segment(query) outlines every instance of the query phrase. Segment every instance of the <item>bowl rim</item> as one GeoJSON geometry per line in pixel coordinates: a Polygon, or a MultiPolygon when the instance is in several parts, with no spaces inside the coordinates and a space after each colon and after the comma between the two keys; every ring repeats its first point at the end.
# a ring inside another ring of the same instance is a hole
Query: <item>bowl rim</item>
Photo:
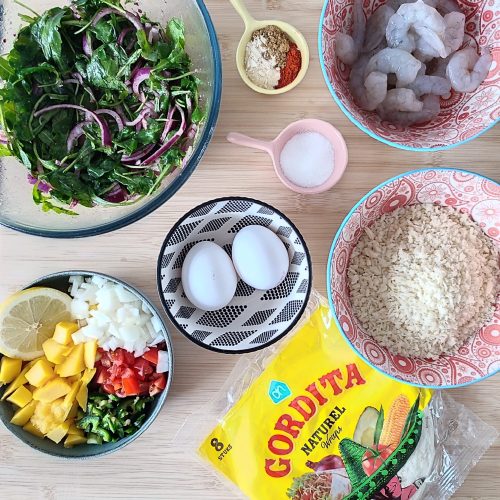
{"type": "Polygon", "coordinates": [[[167,234],[163,242],[158,256],[157,265],[157,290],[160,300],[169,319],[182,335],[192,342],[203,348],[214,352],[233,355],[236,355],[258,351],[267,348],[280,340],[294,328],[301,318],[307,307],[312,289],[313,274],[312,269],[312,261],[307,244],[303,236],[294,223],[282,212],[271,205],[254,198],[238,196],[226,196],[206,201],[194,207],[184,214],[174,225],[167,234]],[[162,278],[161,274],[162,268],[162,258],[168,242],[178,227],[196,211],[208,205],[224,201],[247,201],[253,204],[257,204],[269,209],[281,217],[293,228],[300,240],[304,248],[308,265],[308,288],[306,292],[304,301],[295,318],[286,329],[270,342],[265,343],[259,346],[252,348],[237,350],[228,350],[208,345],[194,338],[185,331],[171,312],[166,302],[161,286],[162,278]]]}
{"type": "Polygon", "coordinates": [[[419,172],[436,171],[452,171],[475,176],[489,181],[500,186],[500,184],[489,177],[463,169],[448,167],[430,167],[428,168],[414,169],[395,176],[384,181],[372,189],[357,201],[344,218],[336,232],[332,242],[327,261],[326,285],[329,307],[335,323],[343,338],[355,353],[372,368],[398,382],[412,386],[439,390],[463,387],[485,380],[495,375],[500,372],[500,368],[493,372],[484,376],[462,384],[441,385],[421,384],[402,379],[388,373],[374,364],[362,353],[354,346],[345,333],[337,316],[333,301],[331,286],[331,270],[333,255],[340,235],[353,214],[361,204],[380,188],[396,180],[419,172]]]}
{"type": "Polygon", "coordinates": [[[11,431],[11,430],[1,418],[0,421],[6,430],[25,445],[40,453],[54,457],[67,460],[77,460],[82,461],[100,458],[118,451],[130,444],[142,435],[154,422],[165,405],[168,394],[171,388],[174,372],[174,361],[173,344],[170,333],[161,313],[148,297],[143,294],[140,290],[126,282],[118,278],[99,272],[83,270],[68,270],[48,274],[40,277],[23,286],[20,290],[24,290],[36,286],[41,282],[52,279],[63,278],[68,278],[73,275],[88,276],[96,276],[104,278],[120,284],[139,297],[147,304],[160,320],[163,328],[163,334],[169,355],[169,369],[166,387],[160,395],[157,404],[149,416],[138,430],[133,434],[116,442],[113,448],[87,456],[75,456],[63,455],[56,452],[44,450],[33,444],[26,441],[11,431]]]}
{"type": "Polygon", "coordinates": [[[208,32],[214,68],[213,97],[210,112],[207,118],[203,133],[198,142],[198,147],[194,150],[185,167],[181,168],[181,172],[175,180],[160,194],[147,202],[137,210],[116,220],[97,226],[80,229],[56,230],[28,227],[8,221],[0,220],[0,225],[4,226],[22,233],[43,237],[67,239],[88,237],[106,233],[120,229],[133,223],[145,217],[157,209],[171,198],[188,180],[200,162],[213,136],[219,115],[223,83],[222,78],[222,64],[220,48],[217,37],[215,27],[203,0],[195,0],[203,18],[208,32]]]}
{"type": "Polygon", "coordinates": [[[320,16],[318,30],[318,40],[317,38],[318,48],[319,60],[323,76],[326,84],[334,100],[341,110],[351,122],[355,125],[362,131],[374,139],[390,146],[407,151],[424,152],[428,152],[443,151],[451,149],[467,143],[477,138],[491,129],[500,122],[500,117],[495,120],[487,127],[476,134],[466,139],[448,145],[431,147],[415,147],[397,143],[386,139],[373,132],[358,121],[345,106],[338,97],[328,76],[322,50],[323,44],[323,30],[324,20],[326,13],[326,9],[331,0],[325,0],[320,16]]]}

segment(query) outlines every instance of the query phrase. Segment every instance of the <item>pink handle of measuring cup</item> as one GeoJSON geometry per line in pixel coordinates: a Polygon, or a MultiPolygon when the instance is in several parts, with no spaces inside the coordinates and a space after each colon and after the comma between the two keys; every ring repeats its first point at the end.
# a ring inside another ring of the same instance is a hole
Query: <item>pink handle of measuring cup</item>
{"type": "Polygon", "coordinates": [[[250,137],[243,134],[237,133],[232,132],[227,135],[227,140],[232,143],[243,146],[261,150],[266,152],[272,155],[272,146],[270,142],[258,140],[250,137]]]}

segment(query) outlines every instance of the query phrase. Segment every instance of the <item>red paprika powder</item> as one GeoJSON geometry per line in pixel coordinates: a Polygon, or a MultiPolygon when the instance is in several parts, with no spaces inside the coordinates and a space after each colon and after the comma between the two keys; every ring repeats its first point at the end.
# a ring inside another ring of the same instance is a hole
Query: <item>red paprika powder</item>
{"type": "Polygon", "coordinates": [[[279,89],[288,85],[294,81],[298,74],[301,68],[302,61],[301,57],[301,53],[296,44],[290,43],[290,48],[287,54],[286,59],[286,63],[283,69],[281,70],[280,79],[276,88],[279,89]]]}

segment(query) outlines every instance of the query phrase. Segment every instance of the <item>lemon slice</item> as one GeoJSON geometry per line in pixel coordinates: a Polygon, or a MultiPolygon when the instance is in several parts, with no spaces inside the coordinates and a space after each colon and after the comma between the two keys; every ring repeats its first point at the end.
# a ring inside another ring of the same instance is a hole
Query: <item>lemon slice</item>
{"type": "Polygon", "coordinates": [[[71,320],[71,297],[67,294],[53,288],[35,287],[15,293],[0,305],[0,353],[9,357],[27,360],[31,360],[43,355],[42,343],[53,335],[55,327],[58,322],[71,320]]]}

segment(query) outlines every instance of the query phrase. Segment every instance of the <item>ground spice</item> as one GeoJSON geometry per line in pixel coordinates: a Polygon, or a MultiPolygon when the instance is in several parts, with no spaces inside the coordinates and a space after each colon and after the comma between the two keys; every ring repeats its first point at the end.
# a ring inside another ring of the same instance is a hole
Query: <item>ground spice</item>
{"type": "Polygon", "coordinates": [[[267,60],[271,59],[274,57],[277,65],[280,69],[285,67],[286,64],[287,54],[290,48],[290,42],[288,37],[279,27],[272,25],[270,25],[254,31],[252,35],[251,40],[261,37],[264,41],[264,48],[263,57],[267,60]]]}
{"type": "Polygon", "coordinates": [[[293,82],[296,78],[301,68],[302,61],[301,58],[301,53],[296,44],[292,43],[288,52],[286,56],[286,61],[285,66],[281,69],[280,78],[277,86],[275,87],[278,89],[286,86],[293,82]]]}

